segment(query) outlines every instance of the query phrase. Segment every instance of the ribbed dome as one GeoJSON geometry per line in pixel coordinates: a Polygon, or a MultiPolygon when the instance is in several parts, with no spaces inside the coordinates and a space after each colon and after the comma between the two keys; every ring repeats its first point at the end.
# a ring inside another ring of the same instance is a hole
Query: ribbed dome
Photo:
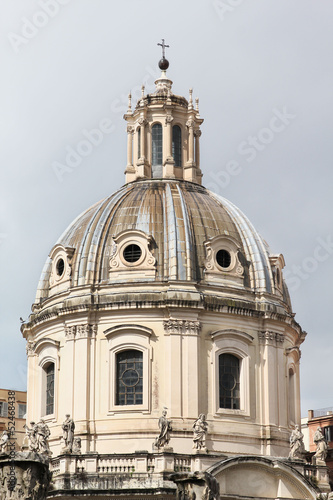
{"type": "MultiPolygon", "coordinates": [[[[241,211],[227,200],[214,194],[198,184],[183,181],[163,180],[146,180],[127,184],[107,198],[94,205],[74,220],[56,243],[74,249],[71,277],[71,287],[104,284],[112,284],[112,278],[109,274],[110,262],[114,246],[113,237],[126,230],[138,230],[153,238],[152,252],[156,260],[156,270],[155,281],[184,281],[201,282],[205,277],[204,264],[206,257],[205,241],[220,235],[227,235],[235,240],[240,249],[241,258],[245,265],[247,272],[244,278],[246,288],[262,293],[274,291],[274,281],[267,246],[241,211]]],[[[48,257],[37,290],[36,303],[48,297],[52,262],[48,257]]]]}

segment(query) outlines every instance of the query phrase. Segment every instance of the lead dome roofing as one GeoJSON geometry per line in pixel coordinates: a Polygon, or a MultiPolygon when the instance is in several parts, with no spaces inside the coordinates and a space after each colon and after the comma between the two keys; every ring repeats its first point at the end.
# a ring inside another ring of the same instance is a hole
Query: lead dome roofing
{"type": "MultiPolygon", "coordinates": [[[[156,281],[176,280],[185,281],[201,281],[204,277],[205,241],[221,234],[227,234],[237,241],[245,258],[249,263],[249,284],[251,289],[258,292],[272,292],[274,284],[267,246],[246,217],[239,209],[227,200],[196,184],[184,181],[164,180],[144,180],[127,184],[105,199],[95,204],[75,219],[56,243],[75,249],[72,263],[71,286],[106,284],[112,284],[109,274],[109,262],[111,257],[113,242],[112,237],[125,230],[140,230],[153,238],[154,245],[153,252],[156,259],[156,281]]],[[[44,267],[37,290],[36,303],[41,302],[49,296],[49,283],[52,263],[49,257],[44,267]]]]}

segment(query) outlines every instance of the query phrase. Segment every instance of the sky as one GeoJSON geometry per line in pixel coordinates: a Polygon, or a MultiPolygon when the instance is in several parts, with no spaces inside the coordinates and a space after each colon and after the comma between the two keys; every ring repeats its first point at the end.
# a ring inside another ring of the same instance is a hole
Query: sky
{"type": "Polygon", "coordinates": [[[78,214],[123,185],[126,162],[126,124],[122,118],[127,108],[127,94],[132,91],[134,104],[141,93],[142,83],[150,93],[160,72],[157,66],[161,51],[157,44],[165,38],[170,66],[168,72],[175,93],[187,97],[190,86],[200,101],[200,113],[203,118],[201,145],[201,164],[204,185],[237,205],[248,217],[274,253],[283,253],[286,263],[284,273],[289,287],[296,320],[308,334],[302,347],[301,370],[301,399],[303,416],[311,409],[333,407],[333,343],[332,339],[333,213],[332,125],[333,109],[333,0],[168,0],[109,0],[0,0],[0,59],[1,63],[0,94],[0,342],[1,348],[0,387],[26,390],[26,362],[25,343],[20,334],[20,318],[28,319],[44,262],[59,236],[78,214]],[[80,151],[80,142],[92,134],[108,119],[108,131],[86,151],[80,151]]]}

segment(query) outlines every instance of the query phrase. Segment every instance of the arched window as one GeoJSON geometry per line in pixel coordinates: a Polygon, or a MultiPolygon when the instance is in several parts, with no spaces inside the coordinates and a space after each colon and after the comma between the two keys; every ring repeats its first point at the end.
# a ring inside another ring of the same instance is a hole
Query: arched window
{"type": "Polygon", "coordinates": [[[289,408],[289,417],[291,422],[294,423],[296,422],[296,418],[295,411],[296,404],[295,397],[296,397],[295,392],[295,374],[293,368],[289,367],[289,396],[288,400],[289,408]]]}
{"type": "Polygon", "coordinates": [[[174,125],[172,131],[172,155],[175,162],[175,166],[177,167],[181,167],[182,165],[182,154],[181,147],[182,143],[181,138],[181,129],[178,125],[174,125]]]}
{"type": "Polygon", "coordinates": [[[162,125],[160,124],[155,124],[152,128],[152,166],[161,166],[163,157],[162,153],[163,149],[162,132],[162,125]]]}
{"type": "Polygon", "coordinates": [[[54,363],[50,363],[43,369],[45,370],[46,382],[46,412],[45,410],[46,415],[49,415],[54,413],[54,385],[55,367],[54,363]]]}
{"type": "Polygon", "coordinates": [[[125,350],[117,353],[116,358],[116,405],[136,405],[143,404],[143,354],[141,351],[133,350],[125,350]]]}
{"type": "Polygon", "coordinates": [[[228,353],[219,354],[219,408],[236,409],[240,409],[240,359],[233,355],[228,353]]]}
{"type": "Polygon", "coordinates": [[[137,137],[138,143],[138,160],[141,156],[141,128],[142,127],[138,128],[138,133],[137,137]]]}

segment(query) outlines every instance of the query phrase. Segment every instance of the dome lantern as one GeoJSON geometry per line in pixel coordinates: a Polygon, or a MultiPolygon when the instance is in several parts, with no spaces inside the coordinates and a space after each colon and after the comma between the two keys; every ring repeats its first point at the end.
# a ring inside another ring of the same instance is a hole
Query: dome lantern
{"type": "Polygon", "coordinates": [[[190,98],[188,102],[184,97],[176,95],[172,92],[172,82],[167,76],[166,71],[169,66],[169,62],[165,57],[165,48],[169,47],[162,38],[162,44],[157,44],[162,47],[163,54],[158,66],[162,70],[160,78],[155,81],[156,89],[152,94],[142,94],[133,112],[129,105],[128,112],[123,116],[127,123],[128,140],[127,145],[127,166],[125,171],[127,183],[144,179],[179,179],[201,184],[202,174],[200,168],[200,151],[199,142],[201,134],[200,126],[203,122],[199,114],[198,106],[193,107],[192,89],[190,89],[190,98]]]}

